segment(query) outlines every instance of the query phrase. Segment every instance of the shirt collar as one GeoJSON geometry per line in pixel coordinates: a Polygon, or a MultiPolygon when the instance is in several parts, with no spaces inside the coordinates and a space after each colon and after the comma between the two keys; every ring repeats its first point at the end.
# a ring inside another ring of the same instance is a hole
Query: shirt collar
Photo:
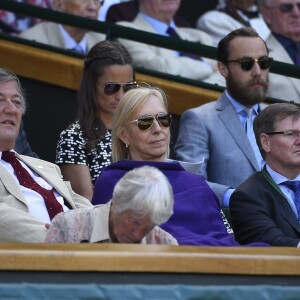
{"type": "MultiPolygon", "coordinates": [[[[278,185],[286,181],[287,181],[291,180],[273,170],[268,164],[266,164],[266,168],[268,172],[276,184],[278,184],[278,185]]],[[[300,181],[300,174],[293,180],[297,180],[300,181]]]]}
{"type": "Polygon", "coordinates": [[[84,35],[84,36],[80,42],[81,43],[77,43],[69,34],[63,27],[60,23],[59,26],[59,27],[61,31],[65,44],[65,48],[68,49],[73,49],[77,44],[80,45],[84,52],[86,53],[86,35],[84,35]]]}
{"type": "Polygon", "coordinates": [[[95,219],[91,235],[90,242],[91,243],[93,243],[105,241],[109,241],[111,240],[109,234],[109,213],[111,204],[111,200],[109,202],[103,205],[101,205],[101,209],[97,209],[97,206],[94,207],[95,213],[95,219]]]}
{"type": "Polygon", "coordinates": [[[173,20],[172,20],[170,24],[168,25],[165,23],[151,17],[141,12],[139,14],[153,27],[156,32],[157,33],[161,35],[168,36],[168,35],[166,32],[169,26],[173,27],[176,31],[176,26],[173,20]]]}
{"type": "MultiPolygon", "coordinates": [[[[239,114],[246,109],[246,107],[237,101],[232,97],[230,95],[226,89],[225,92],[225,93],[227,97],[231,103],[233,107],[237,114],[239,114]]],[[[258,112],[258,108],[259,108],[258,104],[255,104],[255,105],[251,107],[253,108],[257,116],[258,112]]]]}

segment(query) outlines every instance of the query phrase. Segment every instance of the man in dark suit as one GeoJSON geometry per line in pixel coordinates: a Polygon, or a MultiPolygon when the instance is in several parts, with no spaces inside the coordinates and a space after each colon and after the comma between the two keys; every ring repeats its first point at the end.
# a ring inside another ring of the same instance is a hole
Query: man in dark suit
{"type": "Polygon", "coordinates": [[[254,129],[255,135],[260,151],[266,162],[263,170],[254,174],[238,187],[231,197],[230,206],[233,227],[236,239],[239,243],[244,244],[252,242],[265,242],[275,246],[283,246],[300,247],[300,163],[300,107],[293,104],[279,103],[271,105],[265,109],[258,115],[254,121],[254,129]]]}

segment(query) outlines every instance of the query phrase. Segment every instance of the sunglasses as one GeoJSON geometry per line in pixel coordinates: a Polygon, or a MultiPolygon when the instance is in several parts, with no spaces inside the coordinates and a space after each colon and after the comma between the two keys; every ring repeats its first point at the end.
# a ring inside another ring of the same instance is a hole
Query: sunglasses
{"type": "Polygon", "coordinates": [[[300,2],[298,2],[294,4],[292,3],[283,3],[276,7],[269,7],[267,8],[274,9],[278,8],[281,13],[288,13],[292,12],[292,11],[294,7],[294,5],[298,7],[298,10],[300,10],[300,2]]]}
{"type": "Polygon", "coordinates": [[[112,95],[118,92],[121,88],[122,86],[124,93],[125,93],[131,89],[137,88],[138,86],[138,85],[134,80],[133,82],[125,83],[110,83],[103,85],[102,85],[98,83],[97,84],[103,87],[104,87],[104,93],[107,95],[112,95]]]}
{"type": "Polygon", "coordinates": [[[131,123],[136,123],[139,129],[143,131],[147,130],[151,128],[154,122],[154,120],[155,118],[160,125],[160,126],[165,127],[170,127],[172,119],[172,118],[171,114],[167,113],[159,113],[155,115],[148,115],[142,116],[130,122],[131,123]]]}
{"type": "Polygon", "coordinates": [[[265,70],[269,68],[270,68],[273,58],[267,57],[261,57],[257,59],[249,58],[244,58],[237,60],[229,60],[225,62],[228,63],[235,62],[240,63],[241,69],[245,71],[250,71],[253,67],[255,63],[256,62],[257,62],[261,70],[265,70]]]}

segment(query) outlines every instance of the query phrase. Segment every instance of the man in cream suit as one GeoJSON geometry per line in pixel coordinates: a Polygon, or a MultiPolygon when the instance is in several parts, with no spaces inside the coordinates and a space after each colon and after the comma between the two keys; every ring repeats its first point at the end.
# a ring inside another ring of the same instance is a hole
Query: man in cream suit
{"type": "MultiPolygon", "coordinates": [[[[139,43],[129,40],[122,39],[121,41],[129,51],[133,59],[134,66],[143,67],[148,69],[167,73],[197,80],[204,80],[213,83],[225,84],[224,80],[217,72],[217,67],[215,62],[207,59],[196,59],[186,55],[181,55],[179,52],[150,45],[146,43],[139,43]]],[[[136,29],[167,36],[172,36],[171,32],[167,32],[169,27],[173,28],[181,39],[195,42],[199,42],[208,45],[212,45],[212,38],[205,33],[195,29],[189,28],[176,27],[174,21],[174,16],[179,8],[180,4],[180,0],[139,0],[139,13],[133,22],[118,22],[118,24],[136,29]]]]}
{"type": "MultiPolygon", "coordinates": [[[[83,53],[87,53],[96,43],[105,39],[105,35],[94,32],[87,32],[85,29],[72,27],[67,25],[62,25],[49,22],[43,22],[31,28],[20,34],[20,37],[46,44],[83,53]]],[[[99,10],[104,0],[53,0],[54,8],[58,11],[95,20],[97,20],[99,10]]]]}
{"type": "Polygon", "coordinates": [[[80,207],[86,207],[91,206],[89,201],[73,192],[69,182],[63,181],[60,170],[56,165],[42,160],[27,156],[20,155],[12,150],[14,146],[19,132],[22,116],[25,111],[26,105],[19,79],[9,70],[1,68],[0,71],[0,153],[1,157],[0,162],[0,242],[43,242],[45,236],[47,232],[47,227],[51,220],[48,211],[44,198],[39,194],[31,189],[27,188],[19,183],[18,174],[15,173],[13,165],[2,158],[4,153],[15,153],[18,161],[22,166],[30,175],[34,181],[47,190],[53,191],[54,197],[54,202],[57,201],[63,211],[80,207]]]}
{"type": "MultiPolygon", "coordinates": [[[[270,56],[274,58],[274,60],[286,63],[298,65],[300,66],[300,2],[295,0],[288,1],[284,0],[262,0],[258,1],[261,13],[272,32],[266,40],[266,42],[270,52],[270,56]]],[[[269,80],[270,84],[269,89],[269,96],[289,101],[293,101],[296,103],[300,103],[300,80],[293,78],[270,73],[269,80]]]]}
{"type": "Polygon", "coordinates": [[[187,111],[181,117],[179,134],[175,149],[177,158],[184,161],[195,162],[203,161],[199,174],[205,178],[219,199],[223,207],[228,207],[230,197],[236,187],[245,180],[253,173],[261,169],[262,160],[253,135],[252,121],[255,117],[264,107],[260,104],[265,98],[268,85],[268,72],[272,61],[268,56],[268,50],[265,43],[252,28],[242,28],[232,32],[220,41],[218,48],[218,62],[219,71],[226,80],[227,88],[218,100],[187,111]],[[252,112],[248,117],[247,109],[252,112]]]}

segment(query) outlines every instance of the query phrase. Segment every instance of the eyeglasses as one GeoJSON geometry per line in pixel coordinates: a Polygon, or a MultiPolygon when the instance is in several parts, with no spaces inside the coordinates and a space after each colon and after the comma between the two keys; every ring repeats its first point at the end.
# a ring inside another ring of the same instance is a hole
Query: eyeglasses
{"type": "Polygon", "coordinates": [[[298,3],[293,4],[295,3],[283,3],[276,7],[267,7],[271,9],[276,9],[278,8],[281,13],[290,13],[293,9],[295,4],[295,7],[296,5],[299,11],[300,9],[300,2],[296,2],[298,3]]]}
{"type": "Polygon", "coordinates": [[[155,115],[148,115],[142,116],[128,123],[136,123],[139,129],[143,131],[147,130],[151,128],[154,122],[154,120],[155,118],[160,125],[160,126],[167,127],[165,128],[170,127],[172,119],[172,118],[171,114],[167,113],[159,113],[155,115]]]}
{"type": "MultiPolygon", "coordinates": [[[[104,0],[92,0],[92,1],[95,5],[99,5],[103,6],[104,2],[104,0]]],[[[78,1],[85,5],[89,3],[91,0],[80,0],[78,1]]]]}
{"type": "Polygon", "coordinates": [[[283,135],[288,138],[292,139],[299,138],[300,134],[300,131],[296,130],[286,130],[286,131],[270,132],[264,134],[271,135],[283,135]]]}
{"type": "Polygon", "coordinates": [[[118,92],[121,88],[122,86],[124,93],[130,90],[138,87],[138,85],[134,80],[133,82],[123,83],[110,83],[103,85],[102,85],[97,82],[98,85],[104,87],[104,93],[107,95],[112,95],[118,92]]]}
{"type": "Polygon", "coordinates": [[[253,67],[256,61],[259,65],[260,69],[265,70],[269,68],[270,68],[273,58],[267,57],[261,57],[259,58],[254,59],[252,58],[244,58],[237,60],[230,60],[226,61],[226,63],[235,62],[240,63],[241,69],[245,71],[250,71],[253,67]]]}

